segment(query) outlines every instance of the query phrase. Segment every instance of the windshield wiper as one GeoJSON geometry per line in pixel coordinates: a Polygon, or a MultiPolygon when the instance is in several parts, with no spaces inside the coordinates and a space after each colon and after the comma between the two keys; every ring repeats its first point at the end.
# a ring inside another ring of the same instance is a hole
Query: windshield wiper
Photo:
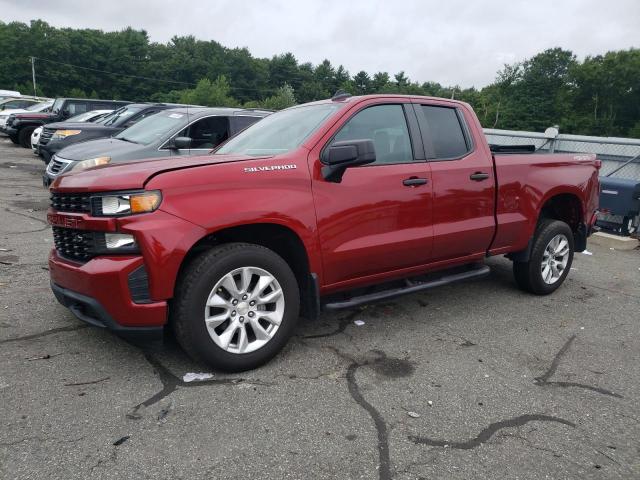
{"type": "Polygon", "coordinates": [[[128,138],[124,137],[115,137],[115,138],[131,143],[138,144],[138,142],[136,142],[128,138]]]}

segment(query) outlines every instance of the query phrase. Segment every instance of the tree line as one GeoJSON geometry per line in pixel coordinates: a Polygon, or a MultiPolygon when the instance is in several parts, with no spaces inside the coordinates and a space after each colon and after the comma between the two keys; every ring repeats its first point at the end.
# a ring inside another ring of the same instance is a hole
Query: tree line
{"type": "Polygon", "coordinates": [[[557,124],[563,133],[595,135],[640,137],[640,50],[636,48],[609,52],[580,60],[570,51],[559,48],[548,49],[524,61],[506,66],[496,74],[494,82],[482,88],[463,88],[426,81],[422,83],[411,80],[402,72],[394,73],[361,71],[352,75],[341,65],[335,66],[327,59],[317,65],[299,62],[291,52],[267,58],[256,58],[245,48],[227,48],[217,42],[197,40],[194,36],[173,37],[168,43],[151,42],[146,31],[132,29],[110,32],[92,29],[55,28],[40,19],[27,24],[18,22],[0,22],[0,88],[32,92],[30,57],[36,57],[38,94],[51,97],[66,96],[187,103],[214,106],[241,106],[280,109],[291,105],[331,97],[339,88],[353,94],[398,93],[454,98],[468,102],[475,108],[483,127],[540,131],[557,124]]]}

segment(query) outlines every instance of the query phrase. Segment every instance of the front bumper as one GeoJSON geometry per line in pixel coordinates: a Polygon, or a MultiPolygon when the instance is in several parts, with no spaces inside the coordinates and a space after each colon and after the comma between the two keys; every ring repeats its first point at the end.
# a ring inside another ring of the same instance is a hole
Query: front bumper
{"type": "Polygon", "coordinates": [[[84,264],[80,264],[61,258],[53,248],[49,257],[49,264],[52,290],[59,302],[68,308],[81,320],[95,326],[109,329],[120,335],[131,337],[155,337],[161,334],[167,321],[167,301],[150,301],[143,303],[137,303],[132,300],[132,293],[130,289],[130,275],[144,265],[142,256],[137,255],[125,256],[110,256],[98,257],[84,264]]]}
{"type": "Polygon", "coordinates": [[[79,319],[90,325],[101,328],[105,328],[126,339],[137,343],[162,341],[164,329],[163,326],[153,327],[126,327],[119,324],[112,319],[106,310],[96,299],[85,296],[51,283],[52,290],[56,298],[62,305],[66,307],[79,319]]]}

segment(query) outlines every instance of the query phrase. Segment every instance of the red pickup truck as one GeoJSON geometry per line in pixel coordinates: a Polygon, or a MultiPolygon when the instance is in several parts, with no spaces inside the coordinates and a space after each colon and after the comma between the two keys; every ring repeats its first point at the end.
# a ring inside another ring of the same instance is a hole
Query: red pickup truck
{"type": "Polygon", "coordinates": [[[60,177],[52,184],[48,219],[56,242],[49,259],[52,289],[58,300],[82,320],[130,337],[158,335],[169,324],[181,345],[194,358],[222,370],[235,371],[254,368],[268,361],[286,344],[300,315],[315,319],[323,309],[351,308],[365,303],[488,274],[485,257],[506,254],[512,261],[517,286],[535,294],[549,294],[560,286],[570,269],[574,252],[583,250],[596,218],[599,162],[594,155],[538,154],[519,147],[489,147],[471,106],[457,101],[414,96],[377,95],[353,97],[343,94],[328,100],[301,105],[275,113],[238,134],[209,155],[167,160],[156,160],[101,167],[60,177]]]}

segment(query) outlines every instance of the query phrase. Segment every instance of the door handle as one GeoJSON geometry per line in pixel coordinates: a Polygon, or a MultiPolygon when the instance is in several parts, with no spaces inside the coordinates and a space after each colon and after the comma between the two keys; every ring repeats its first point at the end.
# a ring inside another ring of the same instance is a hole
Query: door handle
{"type": "Polygon", "coordinates": [[[426,184],[428,183],[428,180],[425,178],[411,177],[403,180],[403,185],[405,186],[414,187],[426,184]]]}
{"type": "Polygon", "coordinates": [[[476,172],[470,175],[470,179],[474,181],[482,181],[488,179],[490,175],[488,173],[484,172],[476,172]]]}

